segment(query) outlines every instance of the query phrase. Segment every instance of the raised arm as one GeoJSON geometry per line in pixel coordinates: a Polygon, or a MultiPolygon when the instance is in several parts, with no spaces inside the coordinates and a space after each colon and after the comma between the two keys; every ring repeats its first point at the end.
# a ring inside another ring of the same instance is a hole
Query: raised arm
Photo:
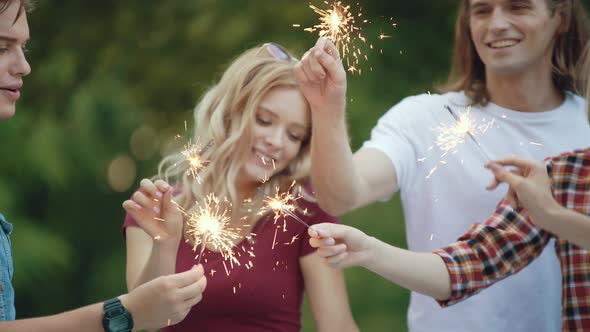
{"type": "Polygon", "coordinates": [[[352,316],[349,304],[345,281],[342,271],[330,268],[320,256],[314,254],[310,254],[299,259],[304,280],[306,294],[309,302],[315,325],[315,330],[319,332],[328,331],[351,332],[358,332],[359,330],[352,316]]]}
{"type": "Polygon", "coordinates": [[[340,215],[389,195],[397,190],[397,185],[394,166],[384,154],[376,150],[364,149],[353,155],[349,143],[347,130],[345,109],[346,105],[346,74],[337,49],[328,39],[320,38],[314,47],[305,54],[295,69],[295,74],[304,95],[310,104],[312,112],[312,136],[311,141],[312,163],[312,179],[316,196],[322,208],[333,215],[340,215]]]}
{"type": "Polygon", "coordinates": [[[172,202],[172,188],[163,181],[159,180],[155,182],[145,179],[141,181],[140,188],[131,199],[124,202],[123,206],[128,213],[137,223],[138,227],[127,227],[126,232],[127,256],[127,281],[128,289],[132,290],[142,284],[159,276],[173,274],[175,270],[176,255],[182,235],[182,216],[177,208],[172,202]]]}

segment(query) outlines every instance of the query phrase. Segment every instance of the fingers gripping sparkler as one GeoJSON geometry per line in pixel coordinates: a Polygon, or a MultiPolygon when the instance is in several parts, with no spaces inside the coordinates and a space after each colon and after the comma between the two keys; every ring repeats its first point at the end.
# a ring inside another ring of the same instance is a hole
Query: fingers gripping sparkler
{"type": "MultiPolygon", "coordinates": [[[[335,0],[324,0],[323,3],[328,7],[323,9],[309,3],[309,7],[319,16],[319,23],[304,29],[304,31],[312,33],[317,32],[318,36],[330,39],[337,47],[343,60],[345,60],[348,67],[348,71],[352,73],[362,74],[362,70],[360,67],[360,61],[369,61],[368,55],[374,48],[373,42],[363,34],[363,28],[372,24],[371,20],[364,17],[363,13],[363,9],[357,1],[356,8],[349,5],[343,4],[343,1],[335,0]]],[[[382,32],[376,37],[380,40],[393,37],[382,32]]],[[[294,24],[293,27],[300,27],[300,24],[294,24]]],[[[396,28],[396,22],[391,25],[396,28]]],[[[383,48],[379,51],[383,55],[383,48]]],[[[393,17],[388,19],[393,22],[393,17]]]]}
{"type": "Polygon", "coordinates": [[[324,1],[326,5],[330,6],[330,9],[321,9],[311,4],[308,6],[318,14],[320,23],[308,28],[303,31],[312,32],[318,31],[319,36],[328,38],[339,48],[343,58],[347,60],[347,64],[352,72],[356,71],[359,59],[362,55],[361,49],[355,45],[354,41],[359,40],[365,43],[366,39],[361,32],[361,27],[355,20],[362,18],[362,12],[352,13],[350,5],[343,5],[341,1],[335,1],[331,3],[324,1]]]}

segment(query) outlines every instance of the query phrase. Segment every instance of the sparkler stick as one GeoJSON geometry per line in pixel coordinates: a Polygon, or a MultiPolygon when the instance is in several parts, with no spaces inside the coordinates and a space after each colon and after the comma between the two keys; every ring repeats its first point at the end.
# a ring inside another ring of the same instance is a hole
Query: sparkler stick
{"type": "Polygon", "coordinates": [[[200,264],[204,253],[204,251],[206,247],[207,239],[205,235],[204,235],[201,242],[201,251],[200,249],[199,257],[197,261],[197,265],[200,264]]]}
{"type": "MultiPolygon", "coordinates": [[[[475,138],[473,134],[471,129],[467,128],[464,132],[468,135],[478,148],[479,150],[487,161],[491,161],[492,160],[485,151],[480,144],[475,138]]],[[[445,107],[457,122],[459,124],[463,123],[462,122],[462,121],[454,112],[449,106],[445,105],[445,107]]],[[[470,110],[471,106],[470,106],[468,111],[470,110]]]]}

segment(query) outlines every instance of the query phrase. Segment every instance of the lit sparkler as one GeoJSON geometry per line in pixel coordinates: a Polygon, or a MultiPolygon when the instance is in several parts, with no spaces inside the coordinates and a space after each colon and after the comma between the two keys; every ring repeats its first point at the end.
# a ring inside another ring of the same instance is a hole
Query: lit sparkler
{"type": "Polygon", "coordinates": [[[207,165],[207,161],[202,158],[203,154],[212,147],[214,141],[209,141],[203,148],[198,142],[193,145],[191,139],[185,146],[183,151],[181,152],[185,159],[189,164],[188,173],[200,183],[201,183],[201,179],[198,173],[207,165]]]}
{"type": "Polygon", "coordinates": [[[485,132],[491,126],[491,122],[484,126],[478,126],[470,116],[471,106],[467,110],[458,117],[449,106],[444,106],[446,108],[456,121],[455,125],[447,127],[441,127],[435,128],[440,132],[436,140],[436,144],[443,153],[443,157],[447,154],[456,150],[458,146],[464,143],[466,135],[476,144],[476,145],[484,157],[490,162],[491,159],[475,138],[476,134],[485,132]]]}
{"type": "Polygon", "coordinates": [[[266,195],[263,202],[266,209],[259,212],[259,216],[265,213],[267,208],[274,212],[274,219],[275,223],[281,217],[285,218],[289,216],[296,220],[307,228],[311,227],[304,221],[293,212],[297,209],[295,201],[302,197],[300,196],[296,196],[291,193],[290,190],[296,182],[294,181],[291,186],[287,191],[280,193],[278,187],[276,188],[276,192],[274,197],[266,195]]]}
{"type": "Polygon", "coordinates": [[[359,60],[363,54],[362,50],[357,45],[358,41],[366,44],[366,39],[362,34],[362,29],[360,24],[366,24],[369,20],[361,20],[362,14],[362,7],[356,12],[352,11],[350,5],[345,5],[340,1],[335,1],[331,3],[324,1],[331,9],[322,9],[310,4],[309,7],[320,16],[319,19],[320,23],[308,28],[303,31],[312,32],[319,31],[319,36],[329,38],[339,49],[343,59],[346,59],[349,71],[354,72],[358,69],[359,60]],[[361,23],[356,23],[358,19],[361,23]]]}
{"type": "Polygon", "coordinates": [[[234,242],[241,237],[240,232],[241,228],[237,227],[230,227],[230,222],[231,218],[227,209],[221,206],[229,203],[227,201],[221,202],[213,193],[206,196],[203,204],[196,203],[195,208],[190,212],[186,212],[179,205],[179,210],[187,217],[186,226],[186,232],[189,239],[193,246],[193,252],[200,244],[201,248],[198,260],[200,264],[206,244],[211,244],[214,248],[220,252],[224,259],[229,260],[239,266],[240,264],[233,252],[234,242]]]}

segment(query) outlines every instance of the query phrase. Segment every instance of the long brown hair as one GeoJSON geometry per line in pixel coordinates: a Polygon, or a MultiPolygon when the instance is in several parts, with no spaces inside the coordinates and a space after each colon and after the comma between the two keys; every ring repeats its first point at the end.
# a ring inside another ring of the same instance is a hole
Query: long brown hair
{"type": "MultiPolygon", "coordinates": [[[[559,14],[563,15],[567,26],[564,32],[558,32],[555,39],[552,58],[552,76],[554,85],[561,91],[582,91],[584,87],[577,72],[577,66],[589,37],[589,25],[585,10],[579,0],[545,0],[552,15],[559,14]]],[[[484,104],[488,102],[488,97],[486,88],[485,67],[475,48],[473,41],[471,37],[469,12],[470,8],[470,0],[462,0],[457,18],[455,32],[455,44],[450,73],[447,82],[435,88],[442,93],[453,91],[464,91],[466,95],[470,97],[475,104],[484,104]]]]}
{"type": "Polygon", "coordinates": [[[23,12],[29,12],[33,10],[34,5],[34,1],[32,0],[0,0],[0,14],[4,12],[13,2],[18,1],[20,4],[20,6],[16,16],[14,22],[21,16],[23,12]]]}
{"type": "MultiPolygon", "coordinates": [[[[590,100],[590,43],[588,43],[585,48],[583,54],[579,67],[580,77],[580,81],[584,89],[582,93],[586,98],[586,100],[590,100]]],[[[587,103],[588,120],[590,121],[590,104],[587,103]]]]}

